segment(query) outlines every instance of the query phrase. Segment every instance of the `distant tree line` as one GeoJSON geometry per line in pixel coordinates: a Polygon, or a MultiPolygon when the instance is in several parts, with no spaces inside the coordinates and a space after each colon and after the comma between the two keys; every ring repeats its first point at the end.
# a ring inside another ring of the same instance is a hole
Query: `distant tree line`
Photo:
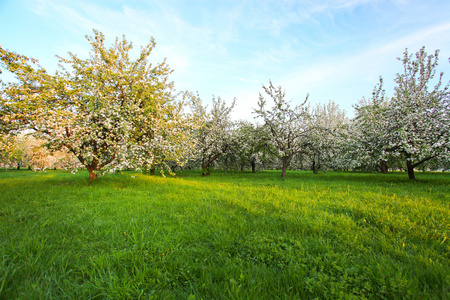
{"type": "Polygon", "coordinates": [[[391,169],[407,170],[410,179],[415,179],[414,169],[450,169],[450,146],[449,83],[443,83],[443,73],[436,74],[439,51],[429,56],[424,47],[414,54],[405,51],[402,58],[403,72],[396,75],[394,94],[386,98],[382,77],[369,98],[360,100],[355,106],[355,117],[350,120],[334,101],[312,107],[308,102],[308,95],[299,105],[293,106],[286,100],[284,90],[270,82],[262,87],[257,107],[253,111],[256,121],[232,121],[231,116],[237,100],[228,105],[221,97],[213,98],[211,107],[204,106],[198,95],[189,92],[177,93],[168,77],[172,72],[166,62],[154,64],[148,60],[156,44],[153,39],[141,50],[137,59],[130,59],[131,44],[123,37],[109,47],[105,46],[103,33],[94,30],[94,36],[86,36],[92,48],[89,58],[83,59],[69,52],[68,58],[59,57],[60,68],[54,75],[50,74],[34,59],[0,48],[0,67],[15,75],[14,82],[1,82],[0,99],[0,164],[4,167],[25,164],[36,170],[51,168],[74,170],[84,168],[88,170],[90,180],[95,179],[99,173],[133,169],[153,173],[158,169],[172,174],[176,169],[191,168],[201,169],[204,176],[210,175],[213,169],[245,170],[281,169],[281,177],[285,177],[288,169],[311,170],[315,173],[330,170],[355,170],[387,172],[391,169]]]}

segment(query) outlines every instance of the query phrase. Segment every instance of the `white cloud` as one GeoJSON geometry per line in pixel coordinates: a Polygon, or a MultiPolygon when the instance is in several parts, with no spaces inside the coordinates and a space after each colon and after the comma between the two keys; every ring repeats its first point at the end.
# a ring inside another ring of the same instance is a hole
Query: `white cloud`
{"type": "Polygon", "coordinates": [[[158,43],[152,58],[159,63],[164,57],[175,71],[173,78],[178,89],[198,90],[208,101],[212,94],[231,100],[235,95],[238,99],[238,115],[246,116],[255,107],[261,84],[267,84],[269,79],[285,88],[289,98],[303,100],[308,91],[312,101],[324,102],[332,99],[348,106],[364,95],[369,95],[379,75],[390,77],[402,69],[396,59],[407,46],[412,52],[426,44],[428,52],[441,47],[441,59],[449,57],[450,22],[437,25],[428,18],[419,28],[409,28],[410,16],[418,16],[421,12],[410,13],[417,3],[387,2],[375,0],[277,1],[211,2],[190,2],[190,16],[184,9],[188,5],[183,1],[121,1],[105,2],[40,0],[36,2],[26,1],[36,14],[67,32],[67,40],[60,41],[60,46],[50,52],[64,55],[68,50],[85,55],[90,47],[84,39],[84,34],[91,34],[93,27],[102,31],[111,43],[113,37],[123,34],[137,46],[146,44],[153,35],[158,43]],[[361,6],[376,17],[366,19],[353,11],[361,6]],[[401,7],[396,18],[392,18],[390,7],[401,7]]]}
{"type": "Polygon", "coordinates": [[[450,23],[446,23],[441,25],[416,32],[400,39],[386,44],[374,45],[374,48],[363,52],[355,51],[346,56],[332,56],[321,62],[315,63],[285,76],[282,80],[287,90],[298,90],[300,86],[308,87],[312,89],[316,89],[329,83],[337,83],[351,80],[368,81],[374,80],[374,86],[376,83],[376,78],[380,75],[395,75],[393,74],[383,74],[394,69],[401,71],[401,63],[396,61],[396,57],[401,56],[405,48],[409,48],[409,52],[414,52],[424,45],[429,45],[426,49],[430,52],[440,47],[450,45],[450,23]]]}

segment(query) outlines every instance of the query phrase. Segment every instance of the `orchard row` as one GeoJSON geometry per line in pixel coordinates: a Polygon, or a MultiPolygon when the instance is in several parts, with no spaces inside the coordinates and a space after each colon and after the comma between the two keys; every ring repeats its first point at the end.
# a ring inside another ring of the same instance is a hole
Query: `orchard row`
{"type": "Polygon", "coordinates": [[[235,106],[235,100],[229,106],[220,98],[214,98],[210,109],[204,105],[198,95],[189,92],[177,93],[169,77],[172,71],[165,61],[154,65],[148,60],[155,45],[154,39],[142,49],[137,59],[130,59],[132,44],[123,37],[109,47],[105,46],[105,36],[94,29],[94,36],[87,37],[92,49],[88,58],[82,59],[70,52],[67,58],[59,57],[61,67],[54,75],[50,74],[34,59],[0,48],[1,68],[15,75],[15,82],[1,82],[0,103],[0,159],[4,166],[13,163],[25,163],[37,169],[52,167],[71,169],[87,168],[91,180],[96,178],[99,172],[132,169],[154,172],[157,167],[170,173],[177,167],[201,167],[203,175],[209,175],[213,167],[251,169],[281,168],[281,176],[285,177],[287,169],[311,169],[315,172],[331,169],[360,169],[387,172],[389,168],[406,169],[410,179],[414,179],[414,168],[450,169],[450,104],[449,83],[443,82],[443,73],[436,75],[438,51],[428,56],[424,47],[414,54],[405,51],[402,58],[403,72],[396,75],[394,94],[389,98],[384,94],[382,77],[369,99],[361,99],[355,107],[355,117],[350,120],[334,101],[313,107],[308,103],[308,96],[300,105],[292,106],[285,98],[284,90],[271,82],[262,88],[257,107],[253,112],[257,122],[232,121],[231,113],[235,106]]]}

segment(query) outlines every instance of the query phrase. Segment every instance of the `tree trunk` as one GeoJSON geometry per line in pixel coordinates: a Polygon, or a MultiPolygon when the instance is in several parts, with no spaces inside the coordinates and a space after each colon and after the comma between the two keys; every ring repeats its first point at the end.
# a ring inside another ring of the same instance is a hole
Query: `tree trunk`
{"type": "Polygon", "coordinates": [[[316,163],[314,159],[312,165],[311,169],[312,169],[314,174],[317,174],[318,172],[318,168],[316,167],[316,163]]]}
{"type": "Polygon", "coordinates": [[[91,181],[97,179],[98,175],[97,176],[96,170],[92,169],[93,168],[88,168],[89,174],[89,181],[91,181]]]}
{"type": "Polygon", "coordinates": [[[210,164],[204,164],[206,165],[202,165],[202,176],[210,176],[211,171],[210,168],[210,164]]]}
{"type": "Polygon", "coordinates": [[[427,161],[436,157],[436,155],[427,157],[414,164],[411,161],[411,155],[409,154],[406,155],[407,161],[407,167],[408,175],[410,180],[415,180],[414,172],[414,168],[417,167],[427,161]]]}
{"type": "Polygon", "coordinates": [[[256,173],[256,165],[255,160],[251,160],[251,163],[252,173],[256,173]]]}
{"type": "Polygon", "coordinates": [[[414,167],[411,161],[409,160],[407,160],[407,167],[408,175],[410,180],[415,180],[414,167]]]}
{"type": "Polygon", "coordinates": [[[208,171],[207,170],[208,165],[207,164],[204,157],[202,159],[202,176],[208,176],[210,175],[208,171]]]}
{"type": "Polygon", "coordinates": [[[386,161],[380,161],[379,165],[378,165],[380,169],[380,171],[384,174],[388,174],[388,166],[386,161]]]}
{"type": "Polygon", "coordinates": [[[20,170],[21,162],[19,161],[17,165],[17,170],[20,170]]]}
{"type": "Polygon", "coordinates": [[[293,156],[294,155],[288,155],[290,156],[286,156],[282,158],[282,171],[281,178],[285,178],[287,169],[288,168],[290,163],[293,156]]]}
{"type": "Polygon", "coordinates": [[[203,158],[202,161],[202,176],[208,176],[210,175],[210,171],[208,167],[209,167],[210,163],[206,163],[205,158],[203,158]]]}
{"type": "Polygon", "coordinates": [[[86,165],[86,167],[89,172],[89,181],[91,181],[97,179],[98,175],[97,176],[98,167],[99,165],[97,160],[95,159],[88,165],[86,165]]]}
{"type": "Polygon", "coordinates": [[[210,167],[215,160],[219,157],[220,157],[221,153],[217,153],[213,156],[209,156],[207,160],[207,162],[205,157],[202,158],[202,176],[209,176],[210,174],[210,167]]]}
{"type": "Polygon", "coordinates": [[[314,154],[313,159],[312,168],[310,169],[312,169],[314,174],[317,174],[320,168],[319,157],[317,154],[317,165],[316,162],[316,154],[314,154]]]}
{"type": "Polygon", "coordinates": [[[284,164],[282,168],[281,178],[285,178],[287,170],[287,165],[285,166],[284,164]]]}
{"type": "Polygon", "coordinates": [[[155,171],[156,167],[154,166],[152,166],[150,172],[151,175],[155,175],[155,171]]]}
{"type": "Polygon", "coordinates": [[[204,167],[206,168],[202,168],[202,176],[210,176],[210,171],[208,167],[204,167]]]}

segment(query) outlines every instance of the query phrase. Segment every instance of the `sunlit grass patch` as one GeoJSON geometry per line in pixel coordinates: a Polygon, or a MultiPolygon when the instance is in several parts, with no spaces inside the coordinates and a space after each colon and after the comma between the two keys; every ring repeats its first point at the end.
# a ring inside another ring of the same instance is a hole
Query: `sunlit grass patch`
{"type": "Polygon", "coordinates": [[[445,299],[450,291],[449,205],[450,179],[447,174],[417,174],[418,182],[411,183],[396,174],[366,174],[333,172],[315,175],[305,172],[289,172],[286,180],[280,180],[278,172],[244,173],[217,172],[206,178],[196,171],[184,172],[182,177],[151,176],[132,172],[112,175],[89,182],[85,173],[72,174],[56,171],[41,173],[21,172],[0,172],[0,189],[2,204],[0,211],[0,294],[2,298],[26,297],[31,298],[131,298],[148,297],[182,299],[195,296],[199,299],[280,298],[427,298],[445,299]]]}

